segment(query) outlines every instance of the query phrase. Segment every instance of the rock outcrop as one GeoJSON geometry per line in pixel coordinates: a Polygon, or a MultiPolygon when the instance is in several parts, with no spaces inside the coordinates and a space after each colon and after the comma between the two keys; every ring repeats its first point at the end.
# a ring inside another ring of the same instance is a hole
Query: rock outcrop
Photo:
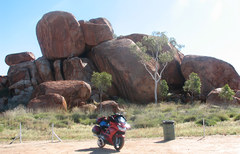
{"type": "MultiPolygon", "coordinates": [[[[162,79],[166,80],[168,84],[170,91],[175,90],[173,91],[181,89],[184,84],[185,80],[181,72],[181,63],[184,56],[183,54],[170,44],[163,48],[164,51],[169,50],[173,50],[174,52],[174,56],[173,60],[169,63],[168,64],[164,71],[162,75],[162,79]]],[[[131,39],[134,43],[141,42],[143,38],[144,37],[149,35],[136,33],[134,34],[127,35],[125,36],[120,36],[116,39],[125,39],[123,38],[131,39]]],[[[152,56],[150,53],[148,54],[151,56],[152,56]]]]}
{"type": "Polygon", "coordinates": [[[60,80],[64,80],[63,75],[62,67],[62,63],[61,60],[56,60],[56,62],[55,60],[53,64],[54,68],[54,73],[55,79],[56,81],[60,80]]]}
{"type": "Polygon", "coordinates": [[[37,96],[39,97],[36,97],[29,102],[27,106],[29,109],[38,110],[36,109],[48,110],[50,109],[63,110],[67,111],[67,104],[64,97],[58,94],[54,93],[48,93],[48,94],[37,96]]]}
{"type": "Polygon", "coordinates": [[[85,43],[90,46],[95,46],[105,41],[113,39],[113,30],[109,21],[106,20],[108,19],[99,18],[97,19],[93,19],[88,22],[86,21],[80,20],[79,22],[81,26],[84,36],[85,39],[85,43]]]}
{"type": "Polygon", "coordinates": [[[114,31],[111,24],[106,18],[100,17],[101,18],[90,19],[89,22],[96,24],[103,24],[108,26],[112,34],[114,33],[114,31]]]}
{"type": "Polygon", "coordinates": [[[131,39],[133,42],[138,43],[136,42],[141,42],[144,36],[149,36],[145,34],[141,34],[135,33],[133,34],[132,34],[124,36],[120,36],[116,39],[122,39],[126,38],[127,39],[131,39]]]}
{"type": "Polygon", "coordinates": [[[85,43],[83,34],[80,25],[76,19],[73,15],[67,12],[57,11],[53,11],[55,12],[50,12],[44,15],[40,21],[38,23],[36,29],[37,36],[43,56],[44,56],[48,59],[55,59],[72,57],[81,55],[84,51],[85,47],[85,43]]]}
{"type": "Polygon", "coordinates": [[[226,84],[228,84],[231,88],[232,89],[240,89],[240,78],[238,74],[235,70],[232,65],[221,60],[215,58],[203,56],[199,56],[189,55],[188,56],[184,56],[181,66],[182,73],[186,80],[187,80],[189,75],[193,72],[197,73],[201,80],[202,85],[201,88],[201,94],[203,98],[206,98],[210,91],[214,90],[214,89],[222,87],[226,84]]]}
{"type": "Polygon", "coordinates": [[[184,55],[174,47],[169,44],[167,48],[169,49],[167,50],[173,50],[174,54],[173,60],[170,62],[169,62],[167,66],[163,72],[162,77],[162,79],[166,80],[167,83],[169,87],[170,92],[171,91],[173,90],[173,91],[181,89],[184,84],[185,80],[184,76],[182,74],[181,69],[181,65],[184,55]]]}
{"type": "Polygon", "coordinates": [[[22,105],[26,106],[31,99],[31,96],[34,88],[32,87],[34,86],[30,86],[30,87],[19,90],[20,89],[14,89],[14,96],[10,98],[8,98],[7,108],[10,109],[12,109],[18,106],[18,105],[22,105]]]}
{"type": "Polygon", "coordinates": [[[6,76],[1,76],[0,74],[0,84],[5,87],[8,87],[8,77],[6,76]]]}
{"type": "MultiPolygon", "coordinates": [[[[95,64],[95,65],[100,72],[104,71],[112,74],[113,86],[115,86],[121,97],[128,99],[133,102],[139,102],[137,103],[146,102],[150,102],[154,100],[154,83],[148,73],[145,69],[143,64],[140,62],[140,58],[132,51],[132,47],[135,43],[129,39],[121,39],[119,40],[115,39],[103,43],[93,48],[91,53],[90,58],[95,64]]],[[[146,65],[152,70],[154,70],[153,64],[150,63],[146,65]]],[[[138,48],[136,52],[142,52],[138,48]]]]}
{"type": "Polygon", "coordinates": [[[231,100],[226,100],[222,99],[219,95],[222,89],[223,88],[219,88],[212,90],[207,96],[206,102],[207,104],[222,105],[232,105],[232,104],[236,105],[240,105],[240,101],[239,101],[240,99],[236,97],[233,96],[233,100],[229,101],[231,100]]]}
{"type": "Polygon", "coordinates": [[[8,100],[8,98],[6,97],[0,97],[0,112],[4,112],[6,109],[7,104],[8,100]]]}
{"type": "Polygon", "coordinates": [[[79,107],[81,111],[86,112],[92,112],[96,111],[96,107],[97,108],[94,104],[87,104],[83,105],[79,107]]]}
{"type": "Polygon", "coordinates": [[[235,96],[236,97],[240,98],[240,90],[237,90],[235,96]]]}
{"type": "Polygon", "coordinates": [[[85,58],[83,59],[76,57],[72,57],[74,58],[67,59],[63,61],[63,66],[64,78],[67,80],[81,80],[90,83],[91,78],[94,68],[92,68],[93,66],[89,60],[85,58]]]}
{"type": "Polygon", "coordinates": [[[18,53],[7,55],[5,58],[5,60],[6,64],[10,66],[24,62],[31,61],[35,60],[35,57],[33,53],[31,52],[20,52],[22,53],[18,53]]]}
{"type": "Polygon", "coordinates": [[[50,64],[50,63],[45,57],[41,57],[39,58],[35,61],[37,69],[38,72],[40,77],[43,82],[49,81],[53,81],[54,79],[50,64]]]}
{"type": "Polygon", "coordinates": [[[97,111],[101,111],[100,110],[103,112],[108,112],[117,113],[125,111],[119,107],[118,103],[115,103],[117,102],[111,100],[107,100],[107,101],[100,102],[102,103],[97,106],[97,111]]]}
{"type": "Polygon", "coordinates": [[[74,100],[79,99],[84,102],[85,101],[86,101],[90,98],[91,94],[91,88],[89,84],[83,81],[71,80],[67,80],[63,81],[52,81],[41,83],[35,90],[32,96],[32,99],[41,95],[45,95],[51,93],[56,93],[64,97],[67,103],[68,108],[70,108],[74,107],[73,105],[74,100]]]}
{"type": "Polygon", "coordinates": [[[24,80],[30,80],[33,87],[34,86],[35,86],[42,82],[37,71],[37,69],[35,63],[36,62],[30,61],[26,62],[20,63],[12,66],[11,65],[8,71],[8,78],[10,86],[11,86],[19,81],[24,80]]]}

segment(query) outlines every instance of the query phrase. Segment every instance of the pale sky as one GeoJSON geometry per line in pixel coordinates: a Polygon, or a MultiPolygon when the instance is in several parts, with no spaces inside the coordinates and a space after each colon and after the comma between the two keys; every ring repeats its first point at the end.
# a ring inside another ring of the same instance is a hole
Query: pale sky
{"type": "Polygon", "coordinates": [[[0,59],[0,75],[7,75],[8,67],[5,63],[5,57],[9,54],[27,51],[33,52],[36,58],[42,56],[36,36],[36,24],[46,12],[59,10],[70,12],[79,20],[87,20],[99,17],[105,17],[110,21],[116,34],[119,35],[126,35],[136,33],[150,34],[154,31],[166,31],[169,37],[175,37],[178,42],[186,47],[181,51],[186,55],[191,54],[215,57],[225,61],[233,65],[240,75],[240,67],[239,63],[240,55],[240,51],[239,47],[240,43],[240,0],[0,0],[0,50],[1,54],[0,59]]]}

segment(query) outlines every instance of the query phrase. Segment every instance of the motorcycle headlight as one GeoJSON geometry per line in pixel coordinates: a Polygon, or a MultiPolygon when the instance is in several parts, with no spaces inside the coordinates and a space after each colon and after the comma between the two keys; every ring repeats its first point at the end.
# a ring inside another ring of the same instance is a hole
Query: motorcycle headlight
{"type": "Polygon", "coordinates": [[[122,127],[118,125],[117,124],[118,129],[123,132],[127,131],[125,130],[127,129],[122,127]]]}

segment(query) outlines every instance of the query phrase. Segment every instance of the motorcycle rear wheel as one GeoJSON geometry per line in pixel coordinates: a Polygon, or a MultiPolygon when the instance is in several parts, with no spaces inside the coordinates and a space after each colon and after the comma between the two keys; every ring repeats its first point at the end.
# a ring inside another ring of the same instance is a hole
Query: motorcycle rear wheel
{"type": "Polygon", "coordinates": [[[124,144],[124,138],[122,137],[114,137],[113,140],[114,148],[118,151],[120,151],[122,148],[124,144]]]}
{"type": "Polygon", "coordinates": [[[103,139],[102,138],[98,138],[97,142],[97,146],[98,144],[99,148],[103,148],[105,145],[105,143],[103,139]]]}

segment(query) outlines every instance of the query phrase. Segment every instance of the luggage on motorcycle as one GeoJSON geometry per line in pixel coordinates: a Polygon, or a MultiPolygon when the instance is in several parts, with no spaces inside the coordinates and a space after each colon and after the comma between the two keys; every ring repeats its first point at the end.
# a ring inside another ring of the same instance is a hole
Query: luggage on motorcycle
{"type": "Polygon", "coordinates": [[[98,125],[99,125],[101,121],[106,120],[106,117],[101,117],[97,119],[96,122],[98,125]]]}
{"type": "Polygon", "coordinates": [[[96,125],[92,128],[92,132],[97,135],[99,135],[101,130],[100,131],[100,127],[96,125]]]}

